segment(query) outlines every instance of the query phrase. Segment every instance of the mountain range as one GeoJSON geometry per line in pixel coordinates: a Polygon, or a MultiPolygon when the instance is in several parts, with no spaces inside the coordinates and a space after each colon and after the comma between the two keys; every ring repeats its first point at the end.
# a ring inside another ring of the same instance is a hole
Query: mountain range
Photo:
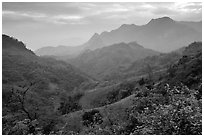
{"type": "Polygon", "coordinates": [[[106,134],[110,135],[115,134],[122,134],[126,135],[133,134],[139,135],[156,134],[162,135],[169,134],[202,134],[202,42],[190,42],[196,40],[201,35],[200,22],[179,22],[164,16],[164,18],[154,19],[147,24],[142,26],[130,25],[123,25],[119,28],[110,32],[106,32],[99,34],[95,33],[88,42],[78,47],[68,47],[64,46],[54,47],[47,47],[40,51],[43,56],[38,56],[32,51],[28,49],[23,42],[7,35],[2,34],[2,134],[57,134],[61,135],[66,134],[106,134]],[[136,38],[146,41],[146,44],[136,38]],[[190,43],[186,45],[181,45],[186,42],[190,43]],[[176,45],[168,47],[171,43],[176,45]],[[152,42],[148,47],[147,44],[152,42]],[[161,43],[165,44],[160,47],[161,43]]]}
{"type": "Polygon", "coordinates": [[[36,54],[41,56],[46,55],[60,56],[75,57],[83,52],[88,49],[93,50],[114,44],[123,42],[127,43],[135,41],[146,48],[147,48],[161,52],[170,52],[177,49],[189,44],[190,43],[196,41],[202,41],[202,21],[198,22],[176,21],[168,17],[163,17],[161,18],[153,19],[146,24],[145,25],[125,24],[122,25],[118,28],[109,32],[105,31],[100,34],[96,33],[85,43],[79,46],[72,47],[68,46],[46,47],[39,49],[35,51],[36,54]]]}

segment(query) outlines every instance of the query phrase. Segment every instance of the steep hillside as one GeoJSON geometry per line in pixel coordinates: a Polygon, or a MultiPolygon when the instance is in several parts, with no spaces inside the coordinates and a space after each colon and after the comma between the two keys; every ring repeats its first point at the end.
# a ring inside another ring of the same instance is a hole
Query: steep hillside
{"type": "MultiPolygon", "coordinates": [[[[57,61],[53,59],[37,57],[33,52],[26,49],[25,45],[21,42],[8,36],[4,35],[3,36],[3,47],[2,51],[3,55],[3,80],[11,82],[12,77],[8,76],[15,72],[17,74],[12,76],[21,76],[23,80],[31,80],[36,78],[36,75],[38,75],[42,78],[44,77],[51,82],[56,81],[54,82],[59,83],[65,85],[62,87],[67,87],[66,89],[71,91],[74,87],[78,86],[84,81],[88,80],[88,77],[85,77],[85,74],[82,73],[70,65],[66,63],[61,61],[57,61]],[[24,77],[27,76],[29,77],[24,77]],[[66,84],[69,83],[71,84],[66,84]]],[[[16,79],[16,83],[20,80],[16,79]]]]}
{"type": "Polygon", "coordinates": [[[191,43],[188,47],[186,47],[183,53],[183,55],[180,59],[177,64],[172,65],[169,69],[168,72],[170,75],[170,76],[168,79],[169,83],[173,83],[175,85],[178,81],[181,82],[186,85],[190,88],[194,88],[194,89],[198,87],[202,81],[202,43],[200,42],[193,42],[195,43],[191,43]]]}
{"type": "Polygon", "coordinates": [[[2,35],[2,92],[3,100],[2,98],[3,122],[3,134],[12,134],[12,132],[19,134],[23,134],[20,129],[16,131],[15,126],[18,126],[18,122],[27,119],[31,121],[36,119],[39,123],[39,125],[43,127],[50,124],[49,122],[53,121],[58,114],[59,114],[58,110],[61,106],[64,100],[62,98],[67,98],[71,95],[73,90],[79,87],[83,82],[89,83],[92,79],[69,64],[61,61],[57,61],[53,59],[47,58],[42,58],[37,56],[31,51],[27,49],[24,43],[6,35],[2,35]]]}
{"type": "Polygon", "coordinates": [[[158,55],[159,53],[155,51],[148,49],[145,48],[135,42],[131,42],[129,43],[125,43],[113,44],[113,45],[92,51],[87,51],[83,53],[76,58],[71,61],[71,63],[84,72],[93,76],[99,79],[104,77],[104,76],[109,74],[117,70],[117,69],[125,67],[132,63],[133,61],[138,60],[144,58],[148,56],[158,55]]]}

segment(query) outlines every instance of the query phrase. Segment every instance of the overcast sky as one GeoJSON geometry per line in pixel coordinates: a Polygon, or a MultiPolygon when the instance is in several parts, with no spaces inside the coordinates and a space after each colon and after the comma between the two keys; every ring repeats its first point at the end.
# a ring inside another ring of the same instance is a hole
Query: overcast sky
{"type": "Polygon", "coordinates": [[[33,50],[43,47],[48,46],[52,46],[65,45],[72,46],[81,44],[89,39],[95,32],[100,33],[104,31],[109,31],[117,28],[123,24],[131,24],[142,25],[147,23],[153,18],[157,18],[167,16],[175,20],[182,21],[180,20],[189,21],[202,21],[202,3],[143,3],[137,2],[135,3],[3,3],[2,5],[3,33],[8,35],[13,36],[26,43],[27,47],[33,50]]]}

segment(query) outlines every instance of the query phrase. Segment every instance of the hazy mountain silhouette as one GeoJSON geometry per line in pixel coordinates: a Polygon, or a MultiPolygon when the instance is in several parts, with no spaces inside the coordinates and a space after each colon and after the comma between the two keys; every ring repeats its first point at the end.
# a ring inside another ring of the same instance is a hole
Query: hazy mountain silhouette
{"type": "Polygon", "coordinates": [[[61,47],[62,46],[56,47],[46,47],[39,49],[34,52],[38,55],[42,55],[67,56],[73,55],[75,56],[88,49],[92,50],[117,43],[125,42],[126,43],[136,41],[140,44],[147,48],[155,50],[161,52],[169,52],[177,49],[189,44],[194,41],[202,41],[202,32],[201,34],[202,26],[202,22],[176,21],[168,17],[161,17],[163,18],[152,19],[149,23],[140,26],[132,24],[125,24],[121,25],[118,29],[113,30],[109,32],[105,31],[100,34],[95,33],[86,43],[80,46],[72,47],[65,46],[61,47]]]}
{"type": "Polygon", "coordinates": [[[97,33],[95,33],[91,38],[89,41],[82,45],[84,48],[85,49],[89,49],[94,50],[98,48],[104,47],[105,45],[100,37],[101,36],[97,33]]]}
{"type": "Polygon", "coordinates": [[[105,32],[100,35],[101,38],[106,45],[108,45],[120,42],[127,42],[136,41],[142,45],[147,48],[153,49],[162,52],[169,52],[179,48],[190,43],[194,41],[200,41],[202,38],[201,32],[197,31],[198,29],[202,30],[201,26],[196,22],[182,22],[182,23],[175,21],[168,17],[162,17],[164,18],[153,19],[148,23],[146,25],[138,26],[133,24],[131,25],[123,25],[119,28],[110,32],[105,32]]]}
{"type": "Polygon", "coordinates": [[[196,22],[191,22],[183,21],[178,22],[186,25],[190,27],[195,29],[196,31],[200,32],[201,35],[202,33],[202,21],[196,22]]]}
{"type": "Polygon", "coordinates": [[[74,46],[76,47],[72,46],[74,47],[70,46],[64,46],[60,45],[62,46],[53,47],[49,46],[50,47],[44,47],[37,50],[34,52],[38,55],[41,56],[45,55],[50,56],[54,55],[52,56],[63,56],[74,57],[79,54],[82,49],[82,47],[80,46],[74,46]]]}
{"type": "Polygon", "coordinates": [[[71,58],[75,57],[81,53],[82,52],[89,49],[94,50],[98,48],[104,47],[105,45],[101,39],[100,38],[99,34],[97,33],[95,33],[87,42],[82,45],[78,46],[65,46],[49,47],[44,47],[37,50],[34,52],[38,55],[41,56],[45,55],[50,56],[65,56],[65,58],[71,58]]]}

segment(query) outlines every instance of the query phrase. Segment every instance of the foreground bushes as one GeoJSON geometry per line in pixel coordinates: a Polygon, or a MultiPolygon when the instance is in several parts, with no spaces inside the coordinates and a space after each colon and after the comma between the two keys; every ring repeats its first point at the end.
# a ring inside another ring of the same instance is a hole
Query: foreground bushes
{"type": "Polygon", "coordinates": [[[77,134],[123,134],[130,135],[128,134],[141,135],[176,135],[202,135],[202,100],[196,97],[199,92],[198,90],[191,90],[186,86],[182,84],[179,86],[174,86],[172,89],[167,83],[165,87],[156,87],[152,90],[146,89],[146,94],[140,94],[138,97],[136,94],[134,104],[126,109],[126,120],[121,122],[119,117],[113,115],[109,118],[107,114],[102,117],[98,110],[93,110],[89,112],[85,112],[82,117],[83,121],[84,128],[77,134]],[[110,124],[108,124],[103,120],[108,119],[110,124]],[[112,119],[119,119],[115,121],[112,119]],[[164,92],[160,92],[161,89],[164,92]]]}

